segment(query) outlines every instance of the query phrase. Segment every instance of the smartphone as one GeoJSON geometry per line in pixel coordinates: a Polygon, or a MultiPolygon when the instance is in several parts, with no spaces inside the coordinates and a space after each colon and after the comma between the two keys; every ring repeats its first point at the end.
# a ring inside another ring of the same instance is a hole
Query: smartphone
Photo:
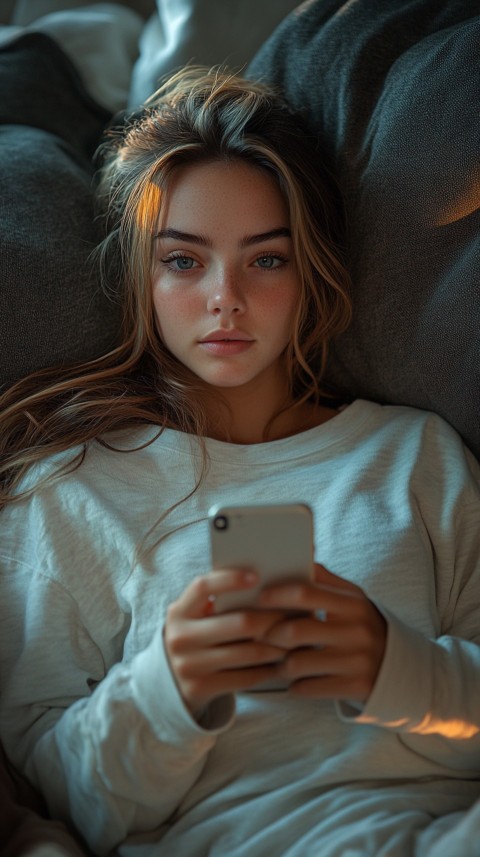
{"type": "Polygon", "coordinates": [[[209,513],[211,561],[213,570],[240,567],[252,567],[259,573],[260,581],[256,588],[217,596],[215,602],[215,612],[222,612],[245,608],[251,605],[259,591],[268,584],[301,579],[312,580],[313,570],[313,517],[310,507],[303,503],[285,504],[233,506],[214,506],[209,513]]]}

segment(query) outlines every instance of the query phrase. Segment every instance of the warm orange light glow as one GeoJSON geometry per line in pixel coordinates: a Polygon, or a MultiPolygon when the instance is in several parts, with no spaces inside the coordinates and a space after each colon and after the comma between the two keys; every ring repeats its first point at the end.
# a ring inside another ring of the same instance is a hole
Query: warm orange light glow
{"type": "Polygon", "coordinates": [[[455,222],[467,217],[475,211],[480,208],[480,171],[478,175],[474,175],[462,194],[446,206],[437,216],[434,224],[441,227],[455,222]]]}
{"type": "Polygon", "coordinates": [[[453,720],[441,721],[426,715],[423,721],[411,731],[415,734],[427,735],[434,734],[440,735],[447,738],[462,740],[471,738],[477,735],[480,731],[479,727],[474,724],[459,719],[453,720]]]}
{"type": "Polygon", "coordinates": [[[161,191],[157,185],[150,181],[147,186],[138,206],[136,215],[137,227],[141,230],[147,230],[152,227],[152,213],[156,220],[160,211],[161,191]]]}
{"type": "MultiPolygon", "coordinates": [[[[460,719],[441,720],[433,717],[427,714],[422,722],[413,727],[409,726],[409,721],[406,717],[384,724],[390,728],[407,732],[411,734],[430,735],[439,735],[446,738],[460,740],[464,740],[472,738],[480,733],[480,726],[460,719]]],[[[378,725],[378,720],[360,714],[359,721],[363,723],[369,723],[373,725],[378,725]]]]}

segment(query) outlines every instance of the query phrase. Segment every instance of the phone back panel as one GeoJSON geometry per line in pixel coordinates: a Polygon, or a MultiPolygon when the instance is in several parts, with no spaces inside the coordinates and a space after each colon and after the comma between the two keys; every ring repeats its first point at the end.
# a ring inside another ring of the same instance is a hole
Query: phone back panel
{"type": "Polygon", "coordinates": [[[258,590],[268,584],[287,580],[311,578],[313,565],[313,528],[312,513],[307,505],[293,504],[223,507],[216,507],[210,511],[210,531],[212,568],[219,569],[238,567],[254,567],[260,575],[260,586],[248,592],[226,594],[217,598],[217,608],[222,610],[245,606],[252,601],[258,590]]]}

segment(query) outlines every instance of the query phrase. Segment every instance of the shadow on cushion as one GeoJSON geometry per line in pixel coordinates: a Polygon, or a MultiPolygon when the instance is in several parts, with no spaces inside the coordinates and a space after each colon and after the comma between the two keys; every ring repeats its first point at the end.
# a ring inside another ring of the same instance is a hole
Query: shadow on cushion
{"type": "Polygon", "coordinates": [[[439,413],[457,429],[471,449],[480,457],[480,312],[479,289],[480,251],[480,174],[478,162],[480,74],[478,63],[480,20],[477,3],[460,0],[412,0],[406,2],[316,0],[302,4],[275,32],[247,69],[249,77],[262,77],[282,87],[293,106],[301,109],[325,150],[327,160],[338,180],[345,201],[349,232],[349,259],[353,277],[354,323],[333,348],[327,377],[347,396],[415,406],[439,413]]]}
{"type": "Polygon", "coordinates": [[[89,255],[101,236],[93,220],[92,175],[91,157],[110,116],[88,96],[73,66],[50,38],[40,34],[28,34],[0,50],[0,181],[1,193],[0,242],[0,385],[9,384],[32,371],[57,363],[70,363],[97,356],[114,344],[119,324],[119,308],[102,293],[97,273],[89,263],[89,255]]]}

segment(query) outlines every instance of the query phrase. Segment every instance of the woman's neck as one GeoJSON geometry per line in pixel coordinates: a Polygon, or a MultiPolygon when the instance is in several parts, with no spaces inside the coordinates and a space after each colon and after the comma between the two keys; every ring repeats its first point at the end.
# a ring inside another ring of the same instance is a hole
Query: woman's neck
{"type": "Polygon", "coordinates": [[[331,419],[338,413],[335,409],[306,402],[301,404],[295,403],[285,406],[265,407],[266,403],[260,408],[252,406],[251,398],[241,396],[237,389],[235,397],[230,395],[219,404],[217,399],[215,407],[211,409],[206,435],[214,439],[231,443],[248,445],[277,440],[295,435],[315,427],[331,419]]]}

